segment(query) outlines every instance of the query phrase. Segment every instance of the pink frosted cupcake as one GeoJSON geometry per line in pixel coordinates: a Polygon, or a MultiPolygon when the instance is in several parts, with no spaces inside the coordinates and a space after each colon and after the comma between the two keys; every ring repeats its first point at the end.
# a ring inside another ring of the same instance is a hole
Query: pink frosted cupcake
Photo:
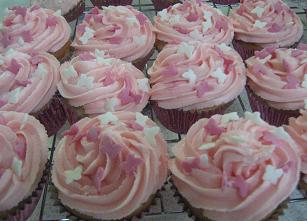
{"type": "Polygon", "coordinates": [[[296,147],[295,143],[283,129],[272,126],[261,120],[259,113],[252,113],[246,112],[244,118],[239,118],[236,112],[223,115],[216,115],[208,119],[201,119],[190,128],[186,137],[172,148],[176,158],[169,160],[169,167],[172,173],[172,179],[186,205],[196,217],[202,220],[217,221],[277,221],[287,204],[287,199],[296,187],[299,179],[301,164],[300,158],[295,151],[296,147]]]}
{"type": "Polygon", "coordinates": [[[217,45],[196,42],[188,44],[184,42],[178,45],[168,45],[159,53],[155,62],[148,72],[150,76],[150,83],[152,87],[150,94],[153,104],[154,110],[160,122],[167,128],[177,133],[186,133],[191,125],[201,118],[205,117],[209,117],[214,114],[223,113],[225,110],[243,90],[246,82],[246,71],[242,59],[236,51],[224,44],[217,45]]]}
{"type": "Polygon", "coordinates": [[[276,45],[279,47],[290,47],[299,42],[303,34],[303,25],[299,17],[281,0],[245,0],[238,9],[231,10],[230,17],[235,30],[235,37],[233,43],[234,48],[238,51],[244,60],[254,55],[255,50],[261,50],[268,46],[276,45]]]}
{"type": "Polygon", "coordinates": [[[0,30],[0,52],[3,52],[11,48],[24,52],[34,52],[39,51],[51,53],[60,60],[69,52],[70,42],[70,36],[71,30],[69,25],[65,19],[57,12],[47,9],[40,8],[40,7],[36,5],[30,8],[26,8],[17,6],[12,8],[9,12],[8,16],[3,19],[3,26],[0,30]]]}
{"type": "Polygon", "coordinates": [[[304,108],[304,100],[307,99],[307,51],[302,50],[307,46],[300,44],[298,49],[287,49],[283,48],[277,49],[273,47],[266,48],[259,52],[256,52],[254,57],[249,58],[246,62],[248,69],[247,73],[248,79],[248,94],[252,110],[260,112],[263,119],[273,125],[279,126],[283,124],[288,124],[288,118],[299,116],[299,109],[304,108]]]}
{"type": "Polygon", "coordinates": [[[90,0],[94,6],[100,7],[104,6],[108,6],[112,5],[116,6],[123,5],[123,6],[127,5],[131,5],[133,1],[134,0],[90,0]]]}
{"type": "Polygon", "coordinates": [[[143,70],[147,61],[148,61],[153,52],[153,47],[155,40],[155,36],[153,32],[153,27],[149,19],[142,13],[130,6],[111,6],[107,7],[103,7],[103,10],[99,10],[96,6],[90,13],[86,14],[84,21],[77,27],[76,37],[72,45],[77,51],[77,53],[94,51],[97,49],[107,52],[112,57],[118,58],[132,63],[141,70],[143,70]]]}
{"type": "Polygon", "coordinates": [[[45,8],[51,9],[55,11],[61,10],[61,15],[69,22],[70,22],[76,19],[84,12],[85,6],[85,1],[83,0],[34,0],[33,2],[34,4],[38,4],[45,8]]]}
{"type": "Polygon", "coordinates": [[[58,145],[55,154],[55,160],[52,172],[52,180],[58,191],[58,196],[61,202],[69,212],[78,217],[87,220],[120,220],[138,215],[149,206],[156,193],[163,185],[166,180],[168,174],[167,159],[167,145],[159,129],[153,121],[140,113],[124,112],[119,112],[113,113],[109,112],[94,118],[84,118],[72,126],[69,131],[65,132],[64,136],[58,145]]]}
{"type": "MultiPolygon", "coordinates": [[[[124,110],[133,112],[142,111],[148,102],[149,96],[149,85],[148,80],[141,71],[129,63],[115,58],[106,58],[102,51],[96,50],[95,53],[91,53],[85,52],[74,58],[69,62],[62,64],[60,71],[61,79],[58,85],[58,89],[60,93],[68,102],[74,108],[76,116],[75,119],[81,118],[84,116],[93,116],[111,111],[120,111],[124,110]]],[[[71,119],[72,122],[77,120],[71,119]]]]}
{"type": "Polygon", "coordinates": [[[177,44],[181,42],[199,41],[207,43],[215,43],[219,44],[221,43],[230,44],[233,39],[234,33],[233,26],[226,16],[225,16],[217,9],[211,7],[205,3],[194,1],[184,1],[183,3],[177,4],[161,11],[157,15],[154,19],[154,25],[156,36],[157,34],[156,46],[159,51],[168,43],[177,44]]]}
{"type": "Polygon", "coordinates": [[[0,155],[0,220],[6,220],[23,221],[30,217],[38,202],[43,189],[43,183],[45,181],[42,177],[47,161],[48,145],[48,139],[45,128],[33,117],[27,114],[23,113],[0,111],[0,143],[1,141],[0,155]]]}
{"type": "Polygon", "coordinates": [[[305,191],[307,191],[307,132],[307,99],[306,102],[305,108],[300,111],[301,115],[297,118],[290,118],[289,121],[289,126],[284,126],[287,131],[292,137],[296,142],[298,147],[298,151],[302,161],[301,176],[299,187],[305,191]]]}
{"type": "Polygon", "coordinates": [[[59,72],[60,64],[54,56],[45,52],[43,52],[28,54],[10,49],[4,54],[0,54],[0,111],[14,111],[26,113],[29,113],[37,118],[45,127],[49,135],[56,133],[63,125],[67,119],[64,102],[62,100],[56,93],[60,76],[59,72]]]}

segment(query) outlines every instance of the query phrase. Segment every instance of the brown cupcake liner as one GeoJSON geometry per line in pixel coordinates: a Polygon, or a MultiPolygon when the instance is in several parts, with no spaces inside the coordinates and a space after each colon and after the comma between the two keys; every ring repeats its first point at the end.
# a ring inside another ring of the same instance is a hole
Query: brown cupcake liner
{"type": "Polygon", "coordinates": [[[198,110],[184,111],[180,109],[165,109],[158,106],[157,102],[152,102],[152,105],[154,112],[158,119],[162,124],[164,126],[168,129],[176,133],[185,134],[186,134],[189,129],[194,123],[200,119],[205,118],[209,118],[213,115],[218,114],[224,114],[225,110],[232,104],[234,100],[231,102],[214,107],[206,109],[198,110]]]}
{"type": "Polygon", "coordinates": [[[106,6],[115,5],[113,6],[126,5],[131,5],[133,0],[91,0],[91,1],[93,5],[99,7],[106,6]]]}
{"type": "Polygon", "coordinates": [[[68,104],[68,102],[66,102],[66,106],[67,118],[69,124],[72,125],[80,120],[85,117],[87,117],[87,115],[85,113],[84,109],[81,107],[74,107],[68,104]]]}
{"type": "Polygon", "coordinates": [[[252,111],[256,112],[260,112],[261,116],[262,119],[270,124],[278,127],[282,125],[287,125],[288,123],[289,118],[293,117],[297,117],[300,115],[299,110],[287,110],[277,109],[272,107],[267,104],[265,100],[256,95],[248,86],[246,86],[246,90],[248,95],[249,100],[252,111]]]}
{"type": "MultiPolygon", "coordinates": [[[[170,179],[171,187],[171,188],[174,192],[174,197],[178,199],[177,200],[179,204],[183,204],[183,209],[188,215],[191,218],[195,221],[216,221],[218,220],[213,220],[203,215],[203,210],[198,208],[193,207],[180,193],[176,186],[175,185],[172,179],[170,179]]],[[[278,207],[263,219],[260,221],[278,221],[280,216],[284,215],[284,211],[288,208],[288,203],[289,199],[287,199],[277,206],[278,207]]]]}
{"type": "Polygon", "coordinates": [[[161,52],[164,47],[167,43],[160,40],[156,39],[155,43],[155,47],[159,53],[160,52],[161,52]]]}
{"type": "Polygon", "coordinates": [[[181,3],[181,1],[175,0],[152,0],[154,7],[156,11],[160,11],[164,9],[177,3],[181,3]]]}
{"type": "MultiPolygon", "coordinates": [[[[56,206],[60,208],[60,213],[66,213],[66,218],[68,218],[71,220],[75,220],[96,221],[110,221],[108,220],[101,220],[82,214],[75,210],[70,208],[66,205],[62,204],[58,196],[58,192],[55,186],[54,185],[50,186],[49,190],[51,193],[51,197],[54,201],[54,206],[56,206]]],[[[117,220],[112,220],[115,221],[131,221],[135,219],[136,218],[141,219],[144,215],[144,213],[148,212],[150,209],[150,207],[156,205],[156,201],[161,198],[161,196],[160,191],[164,190],[162,186],[161,190],[159,190],[154,194],[151,195],[147,201],[143,204],[135,211],[130,215],[127,217],[117,220]]]]}
{"type": "Polygon", "coordinates": [[[303,193],[302,194],[306,197],[307,197],[307,183],[305,182],[304,182],[303,178],[303,174],[301,174],[301,178],[299,182],[298,187],[299,191],[303,193]]]}
{"type": "Polygon", "coordinates": [[[214,3],[217,4],[226,5],[240,3],[240,0],[210,0],[214,3]]]}
{"type": "Polygon", "coordinates": [[[76,6],[67,13],[64,16],[67,21],[67,22],[71,22],[75,20],[84,12],[85,8],[85,2],[86,1],[82,0],[76,5],[78,6],[76,6]]]}
{"type": "Polygon", "coordinates": [[[57,51],[53,53],[50,53],[53,55],[62,63],[65,57],[69,54],[71,42],[71,40],[68,40],[62,48],[57,51]]]}
{"type": "Polygon", "coordinates": [[[48,136],[51,136],[61,129],[61,128],[65,123],[67,119],[67,109],[64,100],[60,95],[56,93],[52,98],[42,109],[37,112],[31,114],[43,124],[47,132],[48,136]]]}
{"type": "Polygon", "coordinates": [[[149,59],[150,59],[154,52],[154,47],[145,57],[141,58],[138,59],[132,62],[133,65],[137,68],[143,72],[144,69],[149,59]]]}

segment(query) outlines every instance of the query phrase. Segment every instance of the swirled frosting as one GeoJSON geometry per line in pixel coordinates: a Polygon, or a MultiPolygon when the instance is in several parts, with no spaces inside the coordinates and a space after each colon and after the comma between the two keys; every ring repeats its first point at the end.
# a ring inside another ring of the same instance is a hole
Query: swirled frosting
{"type": "Polygon", "coordinates": [[[178,143],[173,149],[175,157],[169,161],[169,167],[173,175],[174,183],[183,197],[194,207],[203,210],[203,215],[213,220],[224,221],[257,221],[262,220],[267,216],[282,202],[288,198],[298,183],[301,163],[295,149],[295,143],[287,133],[281,128],[277,128],[262,121],[258,112],[254,113],[245,112],[245,118],[239,118],[236,112],[223,115],[215,115],[209,119],[201,119],[191,127],[185,139],[178,143]]]}
{"type": "Polygon", "coordinates": [[[167,109],[179,109],[190,110],[206,108],[228,103],[237,97],[242,91],[245,85],[246,79],[245,72],[245,68],[241,58],[233,49],[224,44],[218,45],[208,44],[199,42],[189,43],[182,42],[180,45],[168,45],[159,53],[157,58],[153,65],[149,70],[151,88],[151,100],[156,101],[160,107],[167,109]]]}
{"type": "Polygon", "coordinates": [[[5,111],[14,111],[28,113],[32,113],[39,110],[48,103],[55,93],[57,89],[57,84],[60,78],[59,71],[60,64],[54,56],[45,52],[43,52],[28,54],[10,49],[4,54],[0,54],[0,110],[5,111]]]}
{"type": "MultiPolygon", "coordinates": [[[[301,173],[305,174],[303,178],[306,183],[307,183],[307,110],[303,109],[300,111],[302,115],[297,118],[290,118],[289,121],[289,126],[284,126],[287,131],[296,142],[298,147],[299,155],[301,156],[302,164],[301,173]]],[[[307,108],[307,104],[306,107],[307,108]]]]}
{"type": "Polygon", "coordinates": [[[9,210],[17,206],[19,202],[31,195],[38,183],[43,173],[43,171],[47,162],[48,145],[48,139],[45,128],[33,117],[24,113],[11,112],[0,111],[0,180],[0,212],[3,211],[9,210]]]}
{"type": "Polygon", "coordinates": [[[2,27],[0,31],[0,51],[2,52],[10,48],[18,49],[23,52],[44,51],[54,53],[61,49],[70,39],[70,34],[71,30],[69,25],[63,17],[57,12],[47,9],[40,8],[39,6],[35,5],[30,8],[26,8],[17,6],[12,8],[9,12],[8,16],[4,19],[2,27]]]}
{"type": "Polygon", "coordinates": [[[96,6],[90,13],[86,14],[84,21],[77,27],[76,37],[72,45],[78,52],[93,51],[96,49],[102,50],[108,52],[113,57],[132,62],[149,54],[153,47],[155,40],[155,36],[152,30],[153,28],[151,22],[143,13],[138,11],[131,6],[111,6],[107,7],[103,7],[103,10],[99,10],[96,6]]]}
{"type": "Polygon", "coordinates": [[[60,69],[61,80],[58,85],[58,89],[61,95],[69,101],[70,105],[77,107],[83,106],[85,114],[90,115],[95,115],[105,113],[109,111],[119,111],[123,110],[130,111],[142,111],[149,99],[149,87],[148,80],[141,71],[136,68],[130,63],[117,59],[111,58],[107,58],[102,51],[96,50],[95,53],[83,53],[62,65],[60,69]]]}
{"type": "Polygon", "coordinates": [[[230,44],[234,36],[234,30],[233,26],[226,16],[225,16],[217,9],[213,8],[206,4],[200,1],[196,1],[184,1],[183,3],[179,3],[157,13],[159,14],[154,19],[154,28],[158,40],[168,43],[176,43],[194,41],[199,41],[209,43],[223,43],[230,44]]]}
{"type": "Polygon", "coordinates": [[[33,0],[31,1],[35,4],[40,4],[42,7],[54,10],[54,11],[61,10],[61,14],[64,15],[66,14],[76,6],[82,0],[33,0]]]}
{"type": "Polygon", "coordinates": [[[264,47],[269,45],[276,44],[281,47],[288,47],[299,41],[303,34],[303,25],[299,17],[281,0],[245,0],[238,9],[231,10],[230,17],[233,24],[235,32],[235,39],[250,43],[256,43],[264,47]]]}
{"type": "Polygon", "coordinates": [[[125,112],[108,113],[92,118],[85,118],[75,124],[65,135],[57,147],[55,155],[55,161],[52,173],[52,179],[58,190],[60,199],[63,204],[83,214],[97,219],[106,220],[120,219],[130,215],[144,203],[162,186],[166,179],[167,175],[167,148],[166,143],[163,139],[159,129],[154,122],[147,117],[139,113],[125,112]]]}
{"type": "Polygon", "coordinates": [[[266,100],[269,105],[278,109],[297,110],[304,107],[304,100],[307,99],[307,51],[300,49],[284,49],[286,48],[277,49],[274,47],[268,47],[259,52],[256,52],[256,55],[246,60],[247,66],[248,85],[257,95],[266,100]]]}

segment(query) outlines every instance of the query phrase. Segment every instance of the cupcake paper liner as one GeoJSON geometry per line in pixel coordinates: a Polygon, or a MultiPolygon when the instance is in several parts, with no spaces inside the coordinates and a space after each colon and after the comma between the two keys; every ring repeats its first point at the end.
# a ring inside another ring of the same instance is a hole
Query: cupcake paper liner
{"type": "Polygon", "coordinates": [[[152,0],[154,7],[156,11],[160,11],[164,9],[177,3],[181,3],[181,1],[175,0],[152,0]]]}
{"type": "Polygon", "coordinates": [[[253,56],[254,56],[255,51],[258,51],[263,49],[263,48],[257,45],[250,43],[246,43],[239,40],[235,40],[235,38],[232,42],[232,44],[235,50],[239,53],[243,60],[244,61],[249,58],[253,56]]]}
{"type": "Polygon", "coordinates": [[[161,52],[164,47],[167,43],[159,40],[157,39],[156,39],[155,43],[155,47],[159,53],[160,52],[161,52]]]}
{"type": "Polygon", "coordinates": [[[69,54],[71,42],[71,40],[68,40],[62,48],[57,51],[53,53],[50,53],[53,55],[62,63],[67,54],[69,54]]]}
{"type": "Polygon", "coordinates": [[[278,127],[285,124],[289,124],[288,123],[289,118],[294,117],[296,118],[300,115],[299,110],[284,110],[273,108],[266,104],[265,100],[264,100],[258,96],[248,87],[246,87],[247,92],[252,111],[256,112],[260,112],[261,116],[262,119],[270,124],[278,127]]]}
{"type": "Polygon", "coordinates": [[[230,102],[225,104],[208,109],[198,110],[184,111],[180,109],[164,109],[158,106],[157,102],[152,102],[152,106],[155,113],[159,121],[168,129],[176,133],[185,134],[193,124],[197,121],[202,118],[208,118],[216,114],[224,114],[225,110],[231,105],[234,100],[230,102]]]}
{"type": "Polygon", "coordinates": [[[141,58],[138,59],[132,62],[133,65],[140,70],[143,71],[149,59],[150,59],[154,52],[154,47],[145,57],[141,58]]]}
{"type": "MultiPolygon", "coordinates": [[[[183,204],[183,209],[188,215],[191,218],[195,221],[217,221],[208,218],[203,215],[203,213],[202,209],[199,209],[192,206],[191,205],[180,193],[174,183],[172,179],[171,180],[170,178],[171,188],[174,192],[174,197],[176,197],[178,201],[179,204],[183,204]]],[[[278,221],[279,217],[283,215],[285,210],[288,208],[288,199],[279,204],[277,208],[265,218],[260,221],[278,221]]]]}
{"type": "Polygon", "coordinates": [[[84,112],[83,108],[81,107],[73,107],[70,105],[66,103],[67,121],[68,119],[69,124],[72,125],[80,120],[85,117],[87,117],[87,116],[84,112]]]}
{"type": "MultiPolygon", "coordinates": [[[[73,209],[72,209],[65,205],[61,203],[60,199],[58,197],[58,192],[55,186],[51,185],[53,186],[50,186],[49,190],[51,193],[51,198],[54,199],[54,206],[56,206],[60,208],[60,212],[62,213],[66,213],[66,218],[68,218],[71,220],[76,220],[95,221],[106,221],[108,220],[103,220],[95,219],[91,217],[84,215],[73,209]]],[[[161,190],[159,190],[154,194],[152,194],[148,200],[148,201],[143,204],[132,214],[128,217],[123,218],[118,220],[113,220],[116,221],[130,221],[135,220],[135,218],[141,219],[144,215],[144,213],[148,212],[149,211],[151,206],[156,205],[156,201],[161,198],[161,196],[160,191],[164,190],[162,186],[161,190]]]]}
{"type": "Polygon", "coordinates": [[[55,94],[49,102],[39,111],[35,113],[30,113],[43,124],[47,132],[48,136],[54,135],[57,131],[61,129],[61,128],[65,123],[67,119],[67,109],[64,100],[60,95],[56,94],[55,94]]]}
{"type": "Polygon", "coordinates": [[[67,22],[71,22],[75,20],[84,12],[85,8],[85,2],[86,1],[82,0],[78,3],[78,5],[76,6],[67,13],[64,16],[67,21],[67,22]]]}
{"type": "Polygon", "coordinates": [[[303,174],[301,174],[301,178],[299,182],[298,187],[299,191],[303,193],[302,194],[306,197],[307,197],[307,183],[305,182],[304,182],[303,178],[303,174]]]}
{"type": "Polygon", "coordinates": [[[99,7],[112,5],[116,6],[123,5],[131,5],[133,0],[91,0],[92,4],[95,6],[99,7]]]}
{"type": "Polygon", "coordinates": [[[239,3],[241,1],[239,0],[211,0],[213,3],[218,4],[226,5],[239,3]]]}

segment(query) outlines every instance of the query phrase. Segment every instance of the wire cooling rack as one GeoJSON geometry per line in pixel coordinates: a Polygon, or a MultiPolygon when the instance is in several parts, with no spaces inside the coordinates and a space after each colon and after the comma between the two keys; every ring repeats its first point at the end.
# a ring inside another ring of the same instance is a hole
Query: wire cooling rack
{"type": "MultiPolygon", "coordinates": [[[[69,215],[69,214],[63,212],[62,215],[63,218],[57,219],[43,219],[47,209],[46,204],[47,200],[51,200],[47,196],[49,190],[52,186],[50,172],[44,189],[41,201],[38,220],[43,221],[52,221],[59,220],[63,221],[76,220],[81,220],[69,215]]],[[[179,214],[186,215],[182,208],[180,209],[175,209],[171,211],[166,209],[165,201],[163,199],[163,190],[161,195],[160,193],[156,199],[156,206],[158,206],[157,212],[145,212],[144,217],[155,217],[166,215],[170,215],[179,214]]],[[[137,0],[136,3],[132,4],[136,9],[145,13],[149,17],[156,15],[157,11],[156,12],[152,3],[143,3],[143,0],[137,0]]],[[[209,1],[205,1],[209,4],[216,8],[221,9],[228,15],[231,9],[236,7],[240,4],[225,5],[221,5],[215,4],[209,1]]],[[[49,163],[48,168],[52,168],[53,157],[56,146],[57,137],[61,135],[58,134],[54,135],[51,147],[49,148],[50,152],[49,163]]],[[[239,104],[240,111],[244,112],[250,108],[243,102],[242,94],[236,99],[239,104]]],[[[155,121],[156,121],[152,108],[149,103],[142,113],[147,115],[155,121]]],[[[290,203],[295,203],[305,201],[307,201],[307,195],[305,191],[300,197],[290,199],[290,203]]],[[[291,9],[298,15],[305,15],[304,9],[298,7],[298,5],[290,5],[291,9]]],[[[84,15],[83,13],[74,23],[73,26],[73,30],[72,39],[74,39],[77,25],[83,21],[84,15]]],[[[147,71],[157,57],[155,52],[145,67],[144,74],[148,77],[147,71]]],[[[169,145],[179,142],[182,138],[181,134],[177,134],[175,138],[166,140],[169,145]]],[[[166,183],[164,190],[164,192],[173,195],[170,191],[170,184],[166,183]]],[[[86,7],[85,13],[93,8],[91,7],[86,7]]],[[[305,33],[307,29],[307,23],[305,26],[305,33]]],[[[64,60],[69,60],[70,58],[69,56],[64,60]]],[[[167,218],[161,218],[161,220],[167,220],[167,218]]]]}

